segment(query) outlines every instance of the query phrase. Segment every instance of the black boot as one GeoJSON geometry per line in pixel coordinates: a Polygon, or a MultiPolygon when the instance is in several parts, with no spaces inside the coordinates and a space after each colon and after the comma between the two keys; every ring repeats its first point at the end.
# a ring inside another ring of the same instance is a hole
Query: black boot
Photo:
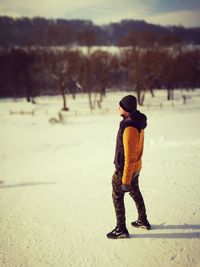
{"type": "Polygon", "coordinates": [[[127,229],[126,228],[120,229],[117,227],[109,233],[107,234],[107,238],[112,239],[127,238],[129,237],[129,233],[127,229]]]}
{"type": "Polygon", "coordinates": [[[138,220],[131,223],[132,226],[138,228],[142,228],[148,230],[152,229],[151,228],[151,226],[147,219],[143,221],[142,220],[138,220]]]}

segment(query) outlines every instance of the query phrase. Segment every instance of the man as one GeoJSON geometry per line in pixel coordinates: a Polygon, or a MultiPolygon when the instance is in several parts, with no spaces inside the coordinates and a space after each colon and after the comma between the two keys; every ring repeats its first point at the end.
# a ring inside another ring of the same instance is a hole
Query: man
{"type": "Polygon", "coordinates": [[[112,178],[112,195],[116,216],[117,225],[114,230],[107,234],[107,237],[113,239],[129,237],[129,233],[126,227],[125,209],[124,202],[124,195],[127,191],[133,199],[136,205],[138,213],[138,220],[131,223],[133,227],[143,228],[149,230],[151,227],[147,219],[146,210],[143,198],[139,188],[138,180],[142,164],[142,158],[144,139],[144,130],[147,125],[147,120],[146,116],[137,110],[137,101],[135,97],[131,95],[123,97],[119,104],[119,112],[123,119],[120,123],[116,144],[115,157],[114,162],[116,170],[112,178]]]}

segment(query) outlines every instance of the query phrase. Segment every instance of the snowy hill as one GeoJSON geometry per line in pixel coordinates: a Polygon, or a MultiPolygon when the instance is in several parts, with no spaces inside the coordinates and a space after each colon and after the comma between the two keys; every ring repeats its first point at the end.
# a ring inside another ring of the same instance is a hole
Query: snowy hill
{"type": "Polygon", "coordinates": [[[130,224],[136,217],[136,209],[128,193],[125,198],[126,206],[127,226],[132,238],[126,240],[106,240],[106,234],[116,226],[111,194],[111,179],[114,169],[113,160],[116,134],[120,118],[117,111],[119,101],[127,92],[109,93],[103,103],[103,111],[95,111],[91,114],[88,108],[88,96],[78,95],[76,101],[69,97],[68,102],[71,111],[63,115],[63,123],[49,123],[50,118],[58,118],[58,113],[62,105],[61,97],[42,97],[36,99],[37,105],[28,104],[22,98],[15,102],[10,99],[0,100],[0,156],[1,160],[0,177],[0,267],[37,267],[50,266],[105,267],[109,266],[122,267],[167,267],[171,266],[190,267],[200,267],[200,207],[199,196],[200,128],[199,124],[200,110],[200,95],[198,90],[193,92],[176,92],[174,103],[165,101],[166,95],[162,92],[157,92],[154,99],[147,95],[145,102],[145,106],[140,110],[148,116],[148,126],[145,133],[145,149],[143,159],[143,167],[140,179],[141,190],[145,199],[149,220],[152,225],[152,231],[139,230],[132,228],[130,224]],[[187,103],[183,105],[182,93],[187,94],[187,103]]]}

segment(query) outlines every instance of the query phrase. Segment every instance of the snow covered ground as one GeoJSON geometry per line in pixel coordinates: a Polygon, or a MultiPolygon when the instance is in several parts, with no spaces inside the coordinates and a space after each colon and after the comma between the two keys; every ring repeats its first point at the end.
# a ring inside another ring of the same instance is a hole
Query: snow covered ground
{"type": "Polygon", "coordinates": [[[173,266],[188,267],[200,267],[200,192],[199,188],[200,168],[200,92],[183,92],[189,96],[186,105],[182,104],[181,92],[176,92],[174,101],[169,103],[165,102],[166,92],[157,92],[154,100],[148,95],[146,99],[147,106],[140,109],[148,116],[148,127],[146,131],[145,147],[142,170],[140,180],[141,189],[146,203],[149,221],[152,225],[152,231],[133,229],[130,224],[133,220],[137,219],[135,206],[128,193],[125,198],[127,219],[127,227],[131,235],[131,239],[115,240],[108,240],[105,234],[115,227],[115,218],[111,195],[111,177],[114,171],[113,160],[116,134],[120,118],[117,112],[118,102],[126,93],[109,93],[104,101],[102,111],[89,112],[87,96],[79,95],[75,101],[69,97],[68,103],[71,110],[64,117],[64,123],[50,124],[49,119],[56,116],[62,104],[60,97],[41,97],[36,99],[37,105],[30,104],[21,99],[15,102],[10,99],[0,101],[0,210],[0,267],[41,267],[45,266],[62,267],[72,266],[77,267],[105,267],[109,266],[122,267],[169,267],[173,266]],[[34,111],[34,115],[28,114],[10,114],[21,111],[34,111]]]}

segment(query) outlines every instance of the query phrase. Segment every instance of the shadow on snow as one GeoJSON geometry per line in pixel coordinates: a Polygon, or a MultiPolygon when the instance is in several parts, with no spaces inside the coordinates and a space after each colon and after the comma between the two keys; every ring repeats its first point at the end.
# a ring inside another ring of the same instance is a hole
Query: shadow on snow
{"type": "Polygon", "coordinates": [[[24,183],[14,184],[8,185],[4,185],[2,180],[1,182],[0,180],[0,189],[8,188],[19,187],[31,186],[46,185],[50,185],[58,183],[59,182],[38,182],[24,183]]]}
{"type": "Polygon", "coordinates": [[[200,232],[192,232],[166,233],[154,233],[154,230],[200,230],[200,225],[196,224],[192,225],[187,224],[179,225],[168,225],[162,224],[160,225],[152,225],[152,229],[146,234],[132,234],[131,233],[130,238],[143,238],[162,239],[195,239],[200,238],[200,232]]]}

